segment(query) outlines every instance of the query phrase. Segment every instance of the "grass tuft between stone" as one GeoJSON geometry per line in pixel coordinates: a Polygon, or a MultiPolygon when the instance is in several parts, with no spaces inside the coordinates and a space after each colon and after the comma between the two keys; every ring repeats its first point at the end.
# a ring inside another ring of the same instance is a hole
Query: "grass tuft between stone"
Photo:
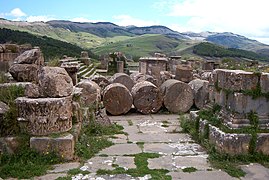
{"type": "Polygon", "coordinates": [[[160,157],[160,155],[156,153],[142,153],[133,155],[131,156],[134,156],[134,160],[135,162],[136,168],[125,170],[125,169],[121,167],[117,167],[116,169],[112,170],[107,170],[99,169],[97,172],[98,175],[108,175],[123,174],[127,174],[132,176],[133,177],[143,177],[146,175],[151,175],[152,179],[161,180],[170,180],[173,178],[170,176],[166,174],[170,172],[169,171],[165,169],[149,169],[148,166],[148,159],[151,158],[156,158],[160,157]]]}

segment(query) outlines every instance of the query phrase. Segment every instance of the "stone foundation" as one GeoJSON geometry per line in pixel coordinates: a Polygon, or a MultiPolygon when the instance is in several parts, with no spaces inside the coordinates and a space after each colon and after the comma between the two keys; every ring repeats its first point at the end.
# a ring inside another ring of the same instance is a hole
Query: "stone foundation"
{"type": "MultiPolygon", "coordinates": [[[[216,127],[212,125],[206,120],[199,119],[199,136],[201,139],[206,138],[208,138],[209,142],[214,145],[219,152],[226,153],[233,155],[248,154],[250,150],[252,138],[253,138],[251,134],[247,134],[241,133],[243,134],[235,133],[227,133],[216,127]]],[[[266,155],[269,155],[269,133],[257,133],[256,146],[254,150],[256,152],[262,153],[266,155]]],[[[190,114],[190,119],[191,121],[195,121],[198,117],[197,112],[199,111],[191,111],[190,114]]]]}
{"type": "Polygon", "coordinates": [[[68,133],[65,134],[59,137],[31,137],[30,142],[30,147],[38,151],[39,152],[46,154],[49,153],[54,152],[62,158],[66,160],[72,160],[74,157],[74,151],[75,143],[74,136],[68,133]]]}
{"type": "Polygon", "coordinates": [[[214,87],[214,91],[213,102],[221,106],[222,108],[221,113],[221,117],[226,125],[231,128],[240,128],[252,125],[248,117],[248,113],[255,113],[259,119],[258,126],[262,129],[269,129],[269,101],[266,97],[266,93],[268,93],[269,81],[268,74],[266,73],[259,74],[240,70],[235,70],[217,69],[212,73],[213,75],[212,79],[210,82],[214,87]],[[257,97],[253,97],[254,94],[257,97]]]}

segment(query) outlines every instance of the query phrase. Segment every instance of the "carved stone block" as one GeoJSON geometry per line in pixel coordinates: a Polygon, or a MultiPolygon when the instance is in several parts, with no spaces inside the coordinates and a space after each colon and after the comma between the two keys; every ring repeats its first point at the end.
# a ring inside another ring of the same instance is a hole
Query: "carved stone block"
{"type": "Polygon", "coordinates": [[[70,95],[69,97],[59,98],[41,98],[31,99],[33,98],[20,97],[16,99],[16,103],[18,108],[18,120],[22,130],[27,132],[32,135],[47,135],[53,133],[66,132],[72,128],[72,98],[70,95]]]}

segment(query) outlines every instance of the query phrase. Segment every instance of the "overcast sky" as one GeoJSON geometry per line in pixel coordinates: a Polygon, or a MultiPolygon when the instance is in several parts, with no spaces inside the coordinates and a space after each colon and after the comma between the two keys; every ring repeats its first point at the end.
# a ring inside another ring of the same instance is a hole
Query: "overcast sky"
{"type": "Polygon", "coordinates": [[[37,21],[60,20],[67,20],[83,22],[112,22],[118,25],[125,26],[131,25],[140,26],[163,25],[180,32],[190,31],[195,32],[209,31],[218,32],[231,32],[245,36],[259,41],[264,43],[269,44],[269,0],[75,0],[11,0],[0,0],[0,17],[12,20],[37,21]]]}

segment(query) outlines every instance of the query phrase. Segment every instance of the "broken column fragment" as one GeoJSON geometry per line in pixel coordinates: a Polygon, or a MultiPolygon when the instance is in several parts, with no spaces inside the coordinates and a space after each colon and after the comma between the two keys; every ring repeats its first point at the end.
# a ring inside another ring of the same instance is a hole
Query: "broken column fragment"
{"type": "Polygon", "coordinates": [[[170,111],[175,113],[186,112],[190,109],[193,104],[193,98],[194,100],[193,92],[190,86],[187,84],[177,80],[172,79],[165,81],[161,86],[161,88],[160,88],[163,95],[164,103],[165,107],[170,111]]]}
{"type": "Polygon", "coordinates": [[[134,105],[137,109],[140,112],[144,114],[156,113],[161,108],[162,104],[162,96],[160,90],[155,85],[150,82],[146,81],[144,81],[137,83],[132,89],[132,93],[134,101],[134,105]]]}
{"type": "Polygon", "coordinates": [[[127,113],[130,110],[133,103],[133,99],[131,94],[129,90],[123,85],[119,83],[114,83],[109,85],[104,89],[103,96],[103,102],[106,109],[110,114],[115,115],[119,115],[127,113]]]}

